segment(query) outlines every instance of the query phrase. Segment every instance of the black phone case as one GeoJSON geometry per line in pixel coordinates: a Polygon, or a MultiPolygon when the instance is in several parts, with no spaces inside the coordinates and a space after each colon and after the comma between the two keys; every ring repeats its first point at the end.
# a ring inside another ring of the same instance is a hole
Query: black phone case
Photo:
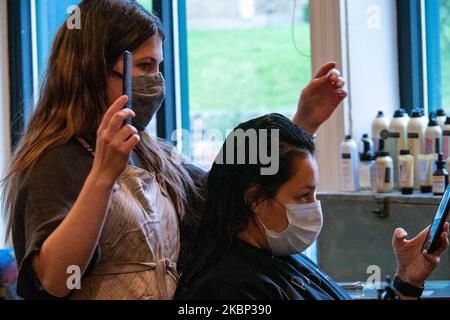
{"type": "MultiPolygon", "coordinates": [[[[426,249],[429,254],[431,254],[435,252],[438,247],[445,222],[447,221],[448,215],[450,208],[450,201],[448,201],[445,206],[444,213],[439,223],[439,225],[435,235],[433,239],[428,239],[430,235],[431,229],[431,225],[426,238],[426,239],[422,248],[422,251],[426,249]]],[[[447,192],[450,192],[450,186],[448,186],[444,195],[443,198],[445,198],[447,192]]],[[[433,224],[434,222],[434,218],[432,223],[433,224]]]]}
{"type": "MultiPolygon", "coordinates": [[[[125,51],[124,54],[123,75],[123,95],[125,95],[129,98],[124,108],[127,108],[132,109],[132,71],[133,55],[129,51],[125,51]]],[[[131,119],[126,119],[124,125],[129,124],[131,125],[131,119]]]]}

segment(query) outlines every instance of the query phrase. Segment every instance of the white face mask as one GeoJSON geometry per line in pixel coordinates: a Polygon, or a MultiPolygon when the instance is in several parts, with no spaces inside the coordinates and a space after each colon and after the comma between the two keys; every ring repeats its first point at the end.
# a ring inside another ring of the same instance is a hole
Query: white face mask
{"type": "Polygon", "coordinates": [[[273,255],[278,256],[290,255],[303,252],[313,244],[319,236],[323,223],[323,219],[320,200],[316,202],[307,204],[290,204],[285,206],[287,217],[289,223],[287,229],[280,233],[275,232],[267,229],[257,215],[257,217],[265,229],[267,240],[273,255]]]}

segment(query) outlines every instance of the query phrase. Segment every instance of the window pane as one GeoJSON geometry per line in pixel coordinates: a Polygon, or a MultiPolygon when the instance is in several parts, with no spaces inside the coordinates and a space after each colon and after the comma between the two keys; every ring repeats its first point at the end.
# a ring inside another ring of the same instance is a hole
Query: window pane
{"type": "MultiPolygon", "coordinates": [[[[51,50],[52,43],[58,29],[64,22],[68,15],[67,11],[70,6],[77,5],[81,2],[78,0],[35,0],[36,6],[36,27],[37,39],[38,61],[39,79],[42,80],[42,76],[46,69],[51,50]]],[[[152,6],[153,0],[139,0],[138,2],[142,4],[147,10],[152,11],[152,6]]]]}
{"type": "Polygon", "coordinates": [[[140,0],[138,1],[143,7],[144,5],[144,8],[151,12],[153,7],[153,0],[140,0]]]}
{"type": "Polygon", "coordinates": [[[208,169],[225,138],[226,129],[231,129],[241,122],[266,113],[279,112],[291,117],[295,111],[301,88],[306,85],[311,76],[309,13],[308,0],[293,1],[279,0],[273,1],[253,0],[219,1],[187,0],[188,47],[191,126],[193,138],[191,156],[196,163],[208,169]]]}
{"type": "Polygon", "coordinates": [[[40,83],[47,68],[47,65],[51,50],[53,40],[59,28],[64,22],[68,15],[67,11],[70,6],[76,5],[81,1],[75,0],[36,0],[36,24],[37,46],[39,81],[40,83]]]}
{"type": "Polygon", "coordinates": [[[442,81],[442,106],[448,110],[450,109],[450,0],[441,0],[441,49],[442,81]]]}

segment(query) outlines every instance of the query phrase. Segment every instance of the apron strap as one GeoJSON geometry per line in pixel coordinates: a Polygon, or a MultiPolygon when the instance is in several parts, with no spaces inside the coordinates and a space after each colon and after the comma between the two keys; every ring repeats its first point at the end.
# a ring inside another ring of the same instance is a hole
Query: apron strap
{"type": "Polygon", "coordinates": [[[86,150],[90,153],[95,157],[95,151],[91,146],[84,138],[80,137],[76,137],[76,138],[86,150]]]}
{"type": "Polygon", "coordinates": [[[172,277],[178,283],[179,277],[176,268],[176,263],[171,261],[168,259],[161,259],[156,262],[144,263],[121,263],[110,265],[100,265],[96,266],[94,270],[91,274],[92,276],[109,275],[119,274],[134,273],[146,271],[155,271],[155,279],[157,288],[160,295],[160,299],[165,300],[170,299],[167,286],[166,277],[167,275],[172,277]]]}

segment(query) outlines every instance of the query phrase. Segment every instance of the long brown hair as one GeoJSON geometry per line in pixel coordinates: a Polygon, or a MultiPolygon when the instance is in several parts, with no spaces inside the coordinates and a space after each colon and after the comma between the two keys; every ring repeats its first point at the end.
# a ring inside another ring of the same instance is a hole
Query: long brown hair
{"type": "MultiPolygon", "coordinates": [[[[64,23],[60,28],[55,38],[37,106],[28,126],[13,155],[11,164],[3,181],[4,211],[7,223],[7,237],[10,235],[19,182],[24,172],[32,167],[47,150],[66,144],[75,136],[94,136],[108,106],[107,81],[113,67],[125,50],[133,51],[149,38],[159,34],[164,40],[164,34],[160,20],[135,1],[127,0],[83,0],[78,7],[81,13],[81,29],[70,30],[64,23]]],[[[160,174],[164,179],[173,202],[181,219],[184,213],[189,213],[188,194],[192,194],[196,197],[201,197],[187,171],[172,159],[170,146],[144,132],[136,149],[147,168],[160,174]]]]}

